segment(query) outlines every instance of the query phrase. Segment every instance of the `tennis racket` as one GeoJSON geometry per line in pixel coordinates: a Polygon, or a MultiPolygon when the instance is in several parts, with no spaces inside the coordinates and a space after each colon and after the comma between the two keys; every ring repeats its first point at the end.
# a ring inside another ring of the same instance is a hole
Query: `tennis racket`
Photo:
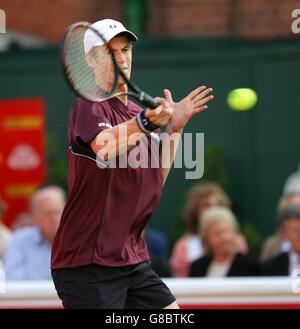
{"type": "Polygon", "coordinates": [[[128,95],[147,107],[153,109],[159,105],[155,99],[141,90],[131,81],[127,78],[125,74],[119,66],[115,58],[114,53],[110,50],[109,45],[101,34],[87,22],[80,22],[70,25],[64,34],[61,49],[61,56],[65,75],[68,82],[74,91],[80,96],[89,101],[96,102],[102,102],[121,95],[128,95]],[[118,92],[117,89],[120,76],[124,81],[128,87],[126,92],[118,92]],[[94,46],[87,52],[85,45],[88,42],[92,42],[94,46]]]}

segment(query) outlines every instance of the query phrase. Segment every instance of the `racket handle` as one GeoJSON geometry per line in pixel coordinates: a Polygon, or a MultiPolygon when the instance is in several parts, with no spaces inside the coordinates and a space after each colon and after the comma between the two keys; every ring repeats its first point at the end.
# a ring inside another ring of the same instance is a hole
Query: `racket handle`
{"type": "Polygon", "coordinates": [[[148,108],[153,109],[154,109],[159,106],[159,103],[152,97],[144,92],[141,92],[140,97],[139,95],[139,100],[142,104],[148,108]]]}

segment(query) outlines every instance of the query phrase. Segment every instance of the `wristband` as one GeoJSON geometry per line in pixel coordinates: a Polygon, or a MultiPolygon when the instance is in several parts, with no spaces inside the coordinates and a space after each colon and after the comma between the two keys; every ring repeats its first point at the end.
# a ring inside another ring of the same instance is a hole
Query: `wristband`
{"type": "Polygon", "coordinates": [[[139,112],[136,117],[137,123],[139,127],[144,133],[149,134],[154,131],[158,129],[160,127],[150,122],[145,116],[145,111],[147,110],[142,110],[144,111],[139,112]]]}

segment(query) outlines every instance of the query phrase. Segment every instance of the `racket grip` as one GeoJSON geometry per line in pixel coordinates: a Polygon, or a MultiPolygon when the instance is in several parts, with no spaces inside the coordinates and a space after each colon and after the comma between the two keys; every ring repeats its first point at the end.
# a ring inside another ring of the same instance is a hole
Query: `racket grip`
{"type": "Polygon", "coordinates": [[[141,92],[140,97],[139,95],[139,100],[142,104],[148,108],[153,109],[154,109],[159,106],[159,103],[152,97],[144,92],[141,92]]]}

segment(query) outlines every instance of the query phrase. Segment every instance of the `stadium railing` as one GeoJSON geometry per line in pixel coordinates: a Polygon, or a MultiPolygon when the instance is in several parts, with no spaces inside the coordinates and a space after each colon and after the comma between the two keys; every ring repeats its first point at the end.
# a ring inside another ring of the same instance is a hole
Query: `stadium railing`
{"type": "MultiPolygon", "coordinates": [[[[190,309],[203,308],[296,308],[300,309],[300,278],[272,277],[266,277],[262,278],[237,278],[215,279],[207,279],[191,278],[185,279],[167,278],[163,280],[169,287],[175,296],[181,308],[190,308],[190,309]]],[[[20,282],[5,282],[0,288],[0,308],[61,308],[62,304],[58,297],[51,281],[24,281],[20,282]]]]}

